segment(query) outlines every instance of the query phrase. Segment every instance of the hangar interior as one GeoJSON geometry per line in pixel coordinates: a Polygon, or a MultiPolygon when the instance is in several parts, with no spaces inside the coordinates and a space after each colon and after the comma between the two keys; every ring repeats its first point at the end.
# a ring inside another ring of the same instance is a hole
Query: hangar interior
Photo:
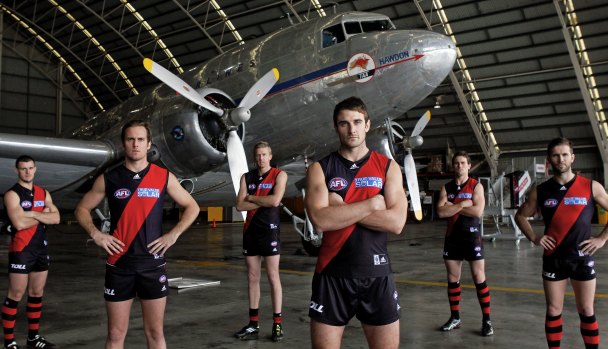
{"type": "Polygon", "coordinates": [[[6,0],[0,2],[2,55],[0,97],[0,130],[8,133],[66,137],[86,119],[156,85],[157,81],[141,67],[142,57],[150,57],[177,74],[249,39],[262,36],[289,25],[331,13],[349,11],[368,11],[387,14],[399,29],[428,29],[449,35],[458,46],[458,58],[452,74],[425,100],[397,120],[408,130],[425,110],[432,109],[432,119],[424,133],[424,144],[416,150],[415,160],[423,165],[433,164],[428,170],[446,171],[445,152],[461,148],[473,154],[479,173],[492,176],[532,168],[535,155],[543,164],[544,148],[550,139],[563,135],[574,141],[577,157],[576,170],[605,182],[607,128],[605,114],[608,50],[604,44],[608,30],[601,24],[608,11],[608,6],[601,0],[573,1],[469,1],[455,0],[433,1],[229,1],[100,1],[6,0]]]}

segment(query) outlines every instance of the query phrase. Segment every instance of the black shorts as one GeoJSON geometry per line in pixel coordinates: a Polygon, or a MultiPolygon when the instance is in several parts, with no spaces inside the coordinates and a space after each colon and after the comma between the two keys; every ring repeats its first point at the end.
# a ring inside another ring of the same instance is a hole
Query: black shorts
{"type": "Polygon", "coordinates": [[[340,278],[314,273],[312,284],[312,294],[310,303],[309,318],[325,324],[335,326],[345,326],[354,315],[362,324],[377,326],[391,324],[399,319],[400,309],[396,287],[392,275],[369,278],[340,278]]]}
{"type": "Polygon", "coordinates": [[[31,272],[41,272],[49,270],[50,260],[47,247],[34,250],[30,249],[26,249],[20,252],[9,252],[9,258],[8,271],[9,273],[28,274],[31,272]]]}
{"type": "Polygon", "coordinates": [[[470,237],[450,236],[445,238],[443,253],[443,260],[461,260],[471,261],[484,259],[484,252],[483,243],[480,235],[468,236],[470,237]]]}
{"type": "Polygon", "coordinates": [[[280,255],[281,251],[280,234],[279,229],[267,229],[263,231],[251,229],[243,234],[243,256],[267,256],[280,255]]]}
{"type": "Polygon", "coordinates": [[[169,294],[168,283],[164,264],[153,269],[141,270],[129,270],[106,264],[106,269],[104,291],[104,297],[106,301],[115,302],[123,301],[135,298],[136,296],[143,300],[163,298],[169,294]]]}
{"type": "Polygon", "coordinates": [[[573,280],[582,281],[588,281],[596,278],[596,273],[594,269],[594,261],[592,257],[580,258],[567,258],[543,257],[543,267],[542,276],[544,280],[551,281],[557,281],[564,280],[569,278],[573,280]]]}

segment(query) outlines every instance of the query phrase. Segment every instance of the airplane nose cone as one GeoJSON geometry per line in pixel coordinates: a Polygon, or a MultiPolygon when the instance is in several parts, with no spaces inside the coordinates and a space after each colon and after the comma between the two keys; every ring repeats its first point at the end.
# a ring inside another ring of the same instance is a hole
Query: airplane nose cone
{"type": "Polygon", "coordinates": [[[427,84],[431,86],[436,87],[443,81],[446,76],[453,68],[456,58],[456,52],[455,45],[449,37],[441,34],[430,32],[420,32],[414,40],[415,54],[424,56],[417,61],[419,70],[424,77],[427,84]]]}

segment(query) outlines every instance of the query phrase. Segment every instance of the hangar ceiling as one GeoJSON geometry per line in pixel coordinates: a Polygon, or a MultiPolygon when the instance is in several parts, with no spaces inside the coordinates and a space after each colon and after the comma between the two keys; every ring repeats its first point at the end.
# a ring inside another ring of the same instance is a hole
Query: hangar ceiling
{"type": "MultiPolygon", "coordinates": [[[[59,84],[85,117],[110,108],[158,83],[142,66],[142,57],[149,57],[177,73],[190,68],[244,41],[269,33],[285,26],[336,11],[371,11],[388,15],[398,28],[426,28],[453,36],[461,55],[452,75],[430,96],[398,120],[409,130],[425,110],[432,108],[432,119],[424,133],[425,143],[416,154],[444,154],[447,145],[476,153],[490,162],[505,154],[540,153],[550,139],[559,136],[572,138],[577,150],[597,155],[599,169],[607,162],[605,141],[608,129],[604,116],[608,82],[608,29],[604,22],[608,14],[608,2],[601,0],[512,0],[508,1],[424,0],[403,1],[387,0],[346,1],[206,0],[0,0],[4,38],[1,50],[15,52],[24,47],[34,47],[48,59],[47,76],[51,79],[65,79],[66,84],[59,84]]],[[[2,83],[2,90],[10,89],[7,83],[2,83]]],[[[9,117],[5,107],[5,111],[0,119],[9,117]]]]}

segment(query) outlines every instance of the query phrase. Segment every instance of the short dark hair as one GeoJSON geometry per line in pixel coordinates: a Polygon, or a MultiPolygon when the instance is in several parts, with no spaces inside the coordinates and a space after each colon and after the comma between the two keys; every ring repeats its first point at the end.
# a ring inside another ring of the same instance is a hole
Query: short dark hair
{"type": "Polygon", "coordinates": [[[145,128],[147,133],[147,139],[149,143],[151,140],[151,133],[149,123],[145,121],[139,119],[135,119],[126,123],[123,127],[121,133],[121,139],[123,143],[125,140],[126,129],[133,127],[141,126],[145,128]]]}
{"type": "Polygon", "coordinates": [[[468,164],[471,164],[471,159],[469,155],[466,151],[462,150],[460,151],[455,152],[452,158],[452,163],[453,165],[456,158],[457,157],[465,157],[467,161],[468,164]]]}
{"type": "Polygon", "coordinates": [[[34,164],[36,163],[34,159],[31,156],[27,155],[22,155],[18,157],[15,162],[15,168],[18,168],[18,164],[22,162],[30,162],[30,161],[34,162],[34,164]]]}
{"type": "Polygon", "coordinates": [[[335,106],[333,114],[333,120],[334,126],[337,126],[337,117],[342,110],[348,110],[355,111],[359,112],[364,115],[366,123],[369,119],[367,108],[364,102],[360,98],[352,96],[340,102],[335,106]]]}
{"type": "Polygon", "coordinates": [[[272,149],[270,145],[267,141],[260,141],[256,143],[253,148],[253,155],[255,158],[256,151],[257,149],[262,148],[267,148],[270,150],[270,154],[272,154],[272,149]]]}
{"type": "Polygon", "coordinates": [[[557,137],[559,138],[555,138],[550,141],[547,147],[547,156],[550,156],[552,151],[556,146],[563,145],[568,145],[570,148],[571,153],[573,153],[573,147],[572,142],[568,139],[564,137],[557,137]]]}

